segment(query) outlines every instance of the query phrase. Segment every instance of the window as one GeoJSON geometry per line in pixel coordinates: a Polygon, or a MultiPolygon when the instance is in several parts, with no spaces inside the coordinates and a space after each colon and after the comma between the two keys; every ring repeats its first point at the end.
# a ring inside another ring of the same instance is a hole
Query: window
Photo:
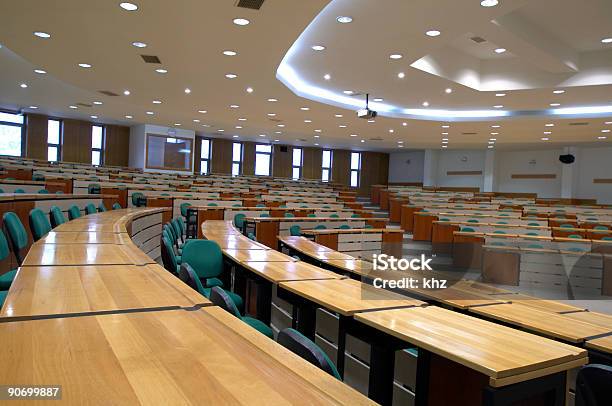
{"type": "Polygon", "coordinates": [[[242,163],[242,144],[240,143],[233,143],[232,154],[232,176],[236,176],[240,175],[242,171],[241,169],[242,163]]]}
{"type": "Polygon", "coordinates": [[[202,139],[201,141],[200,174],[208,174],[210,169],[210,145],[211,143],[209,139],[202,139]]]}
{"type": "Polygon", "coordinates": [[[255,166],[255,175],[262,176],[270,176],[271,168],[272,145],[267,145],[260,144],[256,145],[255,166]]]}
{"type": "Polygon", "coordinates": [[[97,125],[92,125],[92,148],[91,159],[92,165],[98,166],[102,165],[103,161],[103,150],[105,134],[105,128],[97,125]]]}
{"type": "Polygon", "coordinates": [[[292,169],[292,178],[296,180],[301,178],[301,174],[303,157],[303,150],[300,148],[293,148],[292,169]]]}
{"type": "Polygon", "coordinates": [[[61,156],[61,121],[52,119],[48,119],[48,134],[47,141],[48,161],[52,161],[54,162],[60,160],[61,156]]]}
{"type": "Polygon", "coordinates": [[[351,155],[351,162],[350,185],[352,187],[358,187],[360,180],[361,158],[361,154],[357,152],[353,152],[351,155]]]}
{"type": "Polygon", "coordinates": [[[330,150],[323,150],[322,153],[322,181],[324,182],[328,182],[330,181],[330,177],[332,164],[332,151],[330,150]]]}
{"type": "Polygon", "coordinates": [[[0,112],[0,155],[21,156],[22,154],[22,147],[23,125],[24,119],[22,115],[10,113],[0,112]]]}

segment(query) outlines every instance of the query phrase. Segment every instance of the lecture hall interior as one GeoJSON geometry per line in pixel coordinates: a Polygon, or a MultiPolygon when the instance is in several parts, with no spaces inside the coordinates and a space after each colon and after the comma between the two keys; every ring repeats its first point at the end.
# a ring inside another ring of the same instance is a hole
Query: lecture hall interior
{"type": "Polygon", "coordinates": [[[612,15],[612,0],[129,0],[3,0],[0,9],[0,404],[137,405],[186,405],[585,406],[612,406],[612,15]]]}

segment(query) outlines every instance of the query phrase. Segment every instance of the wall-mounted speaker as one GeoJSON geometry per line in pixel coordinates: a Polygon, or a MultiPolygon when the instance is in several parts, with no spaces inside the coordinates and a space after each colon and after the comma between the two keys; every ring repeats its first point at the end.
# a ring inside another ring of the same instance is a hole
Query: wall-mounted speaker
{"type": "Polygon", "coordinates": [[[565,155],[560,155],[559,158],[560,162],[564,164],[570,164],[574,163],[575,159],[575,156],[571,154],[563,154],[565,155]]]}
{"type": "Polygon", "coordinates": [[[466,156],[462,156],[460,159],[461,162],[466,162],[468,161],[468,157],[466,156]]]}
{"type": "Polygon", "coordinates": [[[280,146],[280,152],[288,152],[288,150],[287,146],[280,146]]]}
{"type": "Polygon", "coordinates": [[[537,163],[536,160],[537,159],[532,159],[527,162],[531,165],[535,165],[537,163]]]}

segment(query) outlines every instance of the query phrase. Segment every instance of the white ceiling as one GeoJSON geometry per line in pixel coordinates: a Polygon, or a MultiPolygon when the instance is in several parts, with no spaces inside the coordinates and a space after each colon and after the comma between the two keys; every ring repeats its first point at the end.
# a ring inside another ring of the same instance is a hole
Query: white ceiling
{"type": "Polygon", "coordinates": [[[604,0],[501,0],[497,7],[482,8],[479,0],[307,0],[266,0],[260,11],[236,8],[234,0],[183,0],[175,3],[162,0],[133,0],[140,8],[134,12],[123,11],[117,1],[83,0],[21,0],[0,5],[0,97],[1,107],[86,119],[95,114],[103,123],[174,125],[223,138],[260,141],[277,139],[282,143],[381,150],[394,149],[401,140],[406,148],[440,148],[442,138],[449,138],[449,148],[486,148],[489,137],[496,138],[496,148],[530,148],[588,143],[608,144],[612,135],[600,131],[611,128],[612,115],[563,118],[547,116],[550,102],[560,102],[562,107],[612,105],[612,44],[601,44],[601,38],[612,37],[612,2],[604,0]],[[481,110],[500,104],[514,116],[501,119],[452,122],[447,130],[441,127],[447,123],[436,120],[377,117],[375,124],[356,118],[354,110],[299,97],[276,78],[277,69],[290,48],[286,60],[304,82],[341,95],[345,89],[367,92],[397,107],[423,109],[421,102],[429,101],[428,109],[481,110]],[[143,63],[140,54],[157,55],[168,73],[164,75],[154,72],[160,66],[143,63]],[[250,19],[251,23],[243,28],[231,23],[236,16],[250,19]],[[69,109],[69,105],[102,101],[102,105],[69,109]],[[410,66],[417,61],[430,63],[428,72],[410,66]],[[339,14],[354,17],[351,24],[336,23],[339,14]],[[434,38],[423,35],[429,29],[439,29],[443,34],[434,38]],[[470,71],[478,86],[466,85],[466,71],[470,71]],[[51,33],[51,39],[36,38],[34,30],[51,33]],[[468,39],[479,35],[488,41],[479,45],[468,39]],[[144,50],[131,46],[134,40],[149,44],[144,50]],[[509,49],[504,55],[490,52],[499,46],[509,49]],[[98,90],[110,90],[122,96],[103,96],[98,90]],[[402,60],[390,61],[390,53],[402,53],[402,60]],[[319,53],[310,48],[315,43],[327,46],[319,53]],[[222,50],[237,50],[238,56],[224,56],[222,50]],[[77,67],[81,62],[93,64],[91,70],[77,67]],[[43,76],[32,72],[36,67],[48,71],[43,76]],[[225,79],[226,72],[238,74],[237,79],[225,79]],[[271,121],[266,113],[275,113],[279,122],[271,121]],[[553,95],[553,89],[565,89],[565,94],[553,95]],[[396,77],[400,70],[406,74],[404,80],[396,77]],[[132,93],[128,96],[121,95],[126,88],[132,93]],[[494,96],[503,90],[505,97],[494,96]],[[576,121],[587,125],[571,126],[576,121]],[[329,72],[331,80],[322,79],[329,72]]]}

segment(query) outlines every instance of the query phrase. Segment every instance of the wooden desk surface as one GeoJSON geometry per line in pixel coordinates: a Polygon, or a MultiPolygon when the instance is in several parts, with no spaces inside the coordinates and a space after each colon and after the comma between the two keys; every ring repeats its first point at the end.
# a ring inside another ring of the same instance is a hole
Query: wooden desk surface
{"type": "Polygon", "coordinates": [[[58,232],[52,231],[39,241],[43,244],[118,244],[120,245],[132,240],[127,233],[113,233],[91,232],[58,232]]]}
{"type": "Polygon", "coordinates": [[[11,288],[1,312],[0,317],[20,317],[137,309],[145,309],[169,307],[191,307],[197,305],[212,305],[210,301],[177,279],[159,265],[138,266],[130,265],[98,265],[94,266],[72,266],[22,267],[11,288]]]}
{"type": "Polygon", "coordinates": [[[261,250],[228,249],[223,249],[223,254],[235,261],[240,263],[245,262],[295,262],[295,259],[287,255],[281,253],[275,250],[261,250]]]}
{"type": "Polygon", "coordinates": [[[99,244],[34,244],[30,249],[22,265],[22,266],[81,265],[136,265],[155,264],[154,260],[148,257],[131,243],[123,245],[99,244]]]}
{"type": "Polygon", "coordinates": [[[251,271],[274,283],[278,283],[286,281],[319,280],[326,279],[344,279],[344,277],[333,272],[325,270],[302,261],[295,262],[242,262],[241,265],[251,271]]]}
{"type": "Polygon", "coordinates": [[[389,228],[381,229],[369,229],[364,228],[358,229],[352,228],[354,229],[326,229],[316,230],[314,229],[302,230],[301,233],[307,235],[314,235],[341,234],[370,234],[393,233],[404,233],[404,230],[400,229],[387,229],[389,228]]]}
{"type": "Polygon", "coordinates": [[[400,307],[423,306],[424,302],[368,285],[352,279],[338,279],[334,280],[298,281],[279,283],[280,287],[314,302],[326,308],[346,316],[352,315],[359,312],[400,307]]]}
{"type": "Polygon", "coordinates": [[[73,404],[255,404],[339,404],[364,405],[373,403],[363,395],[276,343],[218,307],[211,307],[194,311],[176,310],[35,320],[0,324],[0,340],[5,348],[0,354],[0,382],[7,384],[62,384],[63,401],[73,404]]]}
{"type": "Polygon", "coordinates": [[[542,299],[536,297],[520,294],[506,293],[508,294],[498,294],[491,296],[500,300],[507,300],[512,303],[516,303],[537,309],[554,313],[558,313],[572,311],[583,311],[584,309],[557,301],[542,299]]]}
{"type": "Polygon", "coordinates": [[[608,314],[601,313],[588,311],[581,311],[579,312],[567,313],[562,316],[577,320],[578,320],[592,324],[610,329],[612,332],[612,315],[608,314]]]}
{"type": "Polygon", "coordinates": [[[471,312],[519,326],[528,330],[542,334],[546,336],[563,340],[574,343],[581,343],[590,337],[608,333],[612,333],[612,329],[569,318],[561,314],[557,314],[522,305],[517,303],[503,304],[469,308],[471,312]]]}
{"type": "Polygon", "coordinates": [[[503,386],[576,367],[588,363],[587,354],[585,350],[514,329],[434,306],[376,311],[356,314],[355,319],[393,336],[468,367],[489,376],[491,386],[503,386]]]}
{"type": "Polygon", "coordinates": [[[228,235],[223,237],[216,235],[205,235],[206,239],[214,241],[218,243],[222,250],[263,250],[267,251],[271,249],[270,248],[242,236],[228,235]]]}
{"type": "Polygon", "coordinates": [[[337,252],[332,249],[316,243],[304,237],[296,236],[278,236],[279,240],[283,243],[300,252],[307,254],[312,253],[314,254],[322,252],[337,252]]]}
{"type": "Polygon", "coordinates": [[[603,337],[586,341],[586,347],[610,354],[612,354],[612,334],[607,336],[603,337]]]}
{"type": "Polygon", "coordinates": [[[353,273],[360,275],[367,275],[371,273],[373,268],[373,263],[362,260],[356,259],[330,259],[322,261],[337,268],[338,270],[353,273]]]}

